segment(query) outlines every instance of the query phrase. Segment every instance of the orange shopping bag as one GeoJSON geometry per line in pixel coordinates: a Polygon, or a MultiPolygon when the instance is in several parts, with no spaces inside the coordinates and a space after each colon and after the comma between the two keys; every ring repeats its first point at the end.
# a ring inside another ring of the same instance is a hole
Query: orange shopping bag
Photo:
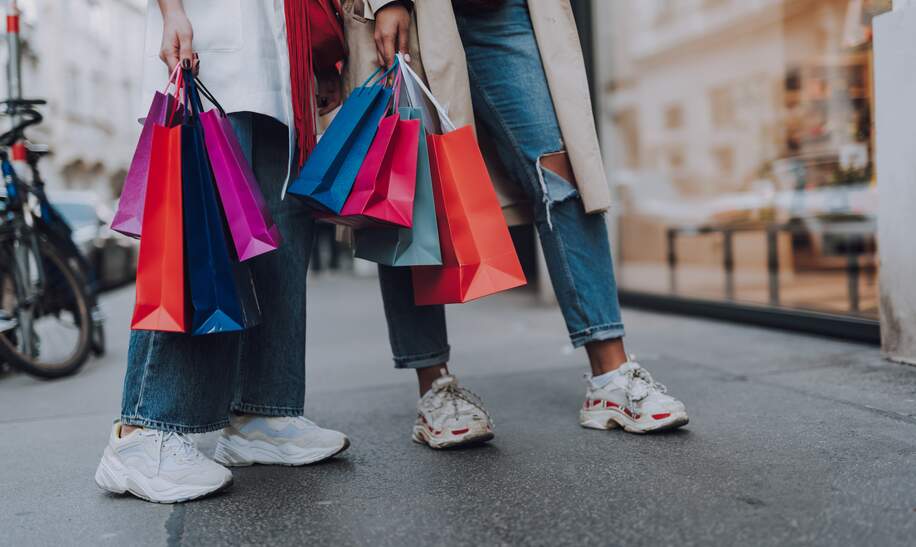
{"type": "Polygon", "coordinates": [[[181,159],[181,126],[169,127],[157,125],[153,129],[150,166],[145,199],[142,232],[136,282],[136,303],[131,325],[132,329],[178,332],[186,332],[185,312],[186,308],[183,235],[181,159]]]}
{"type": "Polygon", "coordinates": [[[401,66],[405,78],[411,78],[424,92],[438,111],[445,134],[428,134],[427,139],[442,258],[442,266],[414,266],[412,270],[415,303],[419,305],[461,303],[523,285],[526,280],[509,233],[508,228],[472,128],[467,126],[456,129],[445,112],[419,78],[402,58],[401,66]]]}

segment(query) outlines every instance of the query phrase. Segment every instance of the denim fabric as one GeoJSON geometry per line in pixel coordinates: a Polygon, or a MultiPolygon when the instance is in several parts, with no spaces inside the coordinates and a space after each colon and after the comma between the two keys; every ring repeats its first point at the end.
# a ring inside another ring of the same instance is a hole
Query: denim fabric
{"type": "Polygon", "coordinates": [[[284,240],[279,250],[249,260],[263,316],[262,324],[247,331],[200,336],[132,330],[122,402],[122,422],[129,424],[170,431],[196,433],[220,429],[226,426],[231,412],[272,416],[297,416],[303,413],[305,386],[305,328],[306,274],[313,241],[313,219],[296,200],[280,200],[281,189],[287,174],[288,134],[285,126],[268,117],[250,113],[229,115],[284,240]]]}
{"type": "MultiPolygon", "coordinates": [[[[624,336],[606,224],[603,216],[586,214],[575,187],[558,175],[541,166],[540,157],[565,149],[532,27],[526,0],[508,0],[498,11],[458,15],[458,25],[466,55],[476,122],[495,139],[500,159],[534,204],[534,217],[550,277],[573,345],[579,347],[593,341],[619,338],[624,336]]],[[[422,368],[447,361],[449,352],[443,306],[414,306],[409,269],[379,266],[379,274],[395,365],[399,368],[422,368]]]]}

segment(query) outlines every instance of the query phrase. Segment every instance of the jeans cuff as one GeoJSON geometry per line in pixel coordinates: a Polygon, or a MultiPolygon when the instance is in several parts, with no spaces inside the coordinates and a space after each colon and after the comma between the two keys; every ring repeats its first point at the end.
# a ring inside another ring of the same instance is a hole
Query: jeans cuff
{"type": "Polygon", "coordinates": [[[578,348],[592,342],[623,338],[625,335],[623,324],[618,322],[594,326],[569,334],[573,347],[578,348]]]}
{"type": "Polygon", "coordinates": [[[120,420],[122,424],[131,426],[168,432],[172,432],[184,434],[198,434],[221,430],[229,425],[228,417],[215,423],[205,424],[183,424],[167,422],[136,416],[132,416],[122,415],[120,420]]]}
{"type": "Polygon", "coordinates": [[[249,403],[239,403],[232,406],[232,412],[239,414],[245,414],[269,417],[295,417],[304,415],[304,407],[291,407],[268,405],[261,405],[249,403]]]}
{"type": "Polygon", "coordinates": [[[446,363],[450,360],[450,346],[447,346],[443,349],[426,353],[401,356],[394,356],[395,369],[414,369],[425,368],[446,363]]]}

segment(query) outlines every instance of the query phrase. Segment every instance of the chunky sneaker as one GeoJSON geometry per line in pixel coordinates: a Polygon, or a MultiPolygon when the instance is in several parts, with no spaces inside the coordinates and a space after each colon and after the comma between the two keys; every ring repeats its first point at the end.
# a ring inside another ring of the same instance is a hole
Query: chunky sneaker
{"type": "Polygon", "coordinates": [[[459,387],[457,379],[449,374],[435,380],[430,390],[426,392],[417,404],[418,417],[414,427],[412,437],[415,442],[425,444],[434,449],[453,447],[486,442],[494,437],[493,426],[480,398],[464,388],[459,387]]]}
{"type": "Polygon", "coordinates": [[[124,437],[120,436],[121,425],[119,421],[114,426],[109,441],[95,475],[95,481],[102,489],[119,494],[127,492],[147,501],[159,503],[173,503],[193,500],[222,490],[232,485],[232,475],[229,470],[202,455],[191,440],[184,434],[147,429],[139,429],[124,437]]]}
{"type": "Polygon", "coordinates": [[[217,443],[214,459],[221,464],[228,466],[246,466],[254,464],[298,466],[314,463],[328,459],[346,450],[350,444],[348,438],[342,433],[320,427],[302,416],[295,417],[232,416],[229,427],[224,429],[217,443]]]}
{"type": "Polygon", "coordinates": [[[585,403],[580,412],[580,425],[589,428],[606,430],[621,427],[626,431],[632,433],[642,433],[677,428],[687,424],[689,420],[683,403],[666,394],[665,386],[654,381],[649,373],[636,362],[632,358],[612,374],[610,380],[602,386],[595,385],[594,381],[589,378],[585,403]]]}

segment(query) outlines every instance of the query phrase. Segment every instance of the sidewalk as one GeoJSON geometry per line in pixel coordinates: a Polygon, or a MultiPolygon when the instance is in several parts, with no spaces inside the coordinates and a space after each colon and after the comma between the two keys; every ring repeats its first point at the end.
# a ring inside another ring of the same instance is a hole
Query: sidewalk
{"type": "MultiPolygon", "coordinates": [[[[640,436],[580,429],[575,419],[584,391],[585,354],[569,349],[558,310],[536,306],[526,294],[508,294],[449,309],[454,370],[464,384],[483,397],[496,421],[497,437],[488,447],[437,453],[409,442],[416,388],[411,373],[392,369],[376,280],[344,277],[310,280],[307,409],[317,423],[347,432],[354,445],[338,460],[306,468],[254,467],[236,470],[232,491],[214,498],[177,506],[163,506],[103,494],[91,479],[118,409],[132,293],[130,288],[108,296],[110,353],[104,360],[91,362],[76,378],[42,383],[21,375],[0,376],[0,545],[199,545],[222,544],[461,545],[523,544],[696,545],[908,545],[916,535],[916,368],[884,362],[873,347],[711,321],[625,309],[629,349],[689,408],[691,424],[675,434],[640,436]]],[[[200,440],[212,447],[212,435],[200,440]]]]}

